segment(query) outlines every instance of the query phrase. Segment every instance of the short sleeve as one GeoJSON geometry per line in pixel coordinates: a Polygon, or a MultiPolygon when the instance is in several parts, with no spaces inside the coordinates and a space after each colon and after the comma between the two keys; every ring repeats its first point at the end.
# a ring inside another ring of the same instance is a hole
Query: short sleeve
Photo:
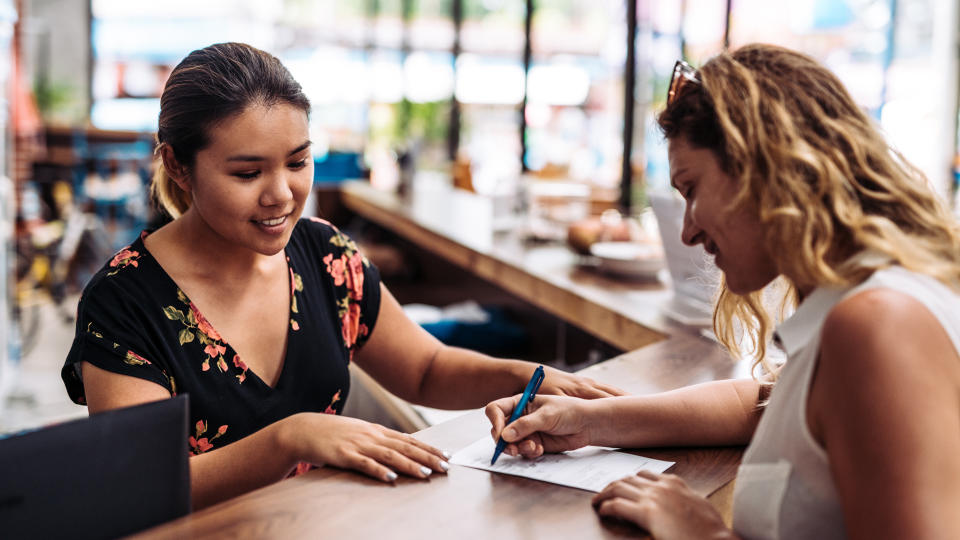
{"type": "Polygon", "coordinates": [[[107,371],[139,378],[156,383],[168,390],[172,396],[176,394],[175,384],[168,369],[157,360],[166,356],[151,337],[157,335],[156,328],[144,310],[137,295],[125,290],[122,286],[101,274],[94,278],[85,290],[79,303],[75,336],[61,374],[69,396],[77,404],[87,404],[80,367],[80,362],[87,362],[107,371]]]}
{"type": "Polygon", "coordinates": [[[369,338],[377,321],[381,299],[380,290],[380,276],[376,267],[362,254],[354,241],[347,235],[328,222],[317,218],[308,218],[305,224],[315,242],[319,242],[318,250],[321,255],[322,272],[333,283],[337,305],[337,313],[344,345],[351,353],[360,348],[369,338]]]}

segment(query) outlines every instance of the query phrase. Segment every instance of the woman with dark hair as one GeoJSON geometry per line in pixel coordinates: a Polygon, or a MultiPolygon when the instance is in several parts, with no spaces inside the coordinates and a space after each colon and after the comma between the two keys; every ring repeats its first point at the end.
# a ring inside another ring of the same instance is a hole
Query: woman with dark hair
{"type": "MultiPolygon", "coordinates": [[[[71,397],[94,413],[186,393],[190,394],[191,485],[194,507],[202,507],[321,464],[355,469],[389,483],[400,473],[422,478],[448,469],[445,454],[407,435],[373,424],[340,416],[349,390],[348,364],[353,360],[394,394],[413,402],[441,408],[471,408],[522,389],[534,368],[527,362],[496,359],[471,351],[445,346],[408,319],[379,279],[378,273],[347,236],[325,220],[299,219],[314,176],[308,128],[309,102],[294,79],[277,58],[242,43],[222,43],[192,52],[172,71],[161,98],[157,150],[162,162],[153,181],[153,193],[174,220],[120,251],[88,284],[79,304],[76,337],[61,374],[71,397]]],[[[544,392],[589,397],[609,396],[620,391],[556,370],[550,370],[543,385],[544,392]]]]}
{"type": "Polygon", "coordinates": [[[743,332],[763,368],[760,379],[718,381],[655,395],[585,401],[544,395],[527,415],[505,428],[504,420],[517,398],[505,398],[487,405],[495,439],[502,433],[511,455],[535,456],[590,444],[636,448],[687,445],[748,445],[735,485],[732,531],[725,527],[718,513],[675,476],[642,473],[613,483],[593,499],[599,513],[633,521],[659,538],[960,538],[960,274],[960,228],[920,173],[892,149],[834,75],[806,55],[770,45],[752,45],[715,57],[698,70],[678,62],[659,124],[668,141],[671,182],[686,201],[682,241],[705,246],[725,276],[714,312],[715,333],[731,351],[738,352],[736,328],[743,332]],[[773,340],[788,355],[785,365],[769,365],[765,347],[776,318],[765,309],[764,294],[779,294],[792,315],[778,326],[773,340]]]}

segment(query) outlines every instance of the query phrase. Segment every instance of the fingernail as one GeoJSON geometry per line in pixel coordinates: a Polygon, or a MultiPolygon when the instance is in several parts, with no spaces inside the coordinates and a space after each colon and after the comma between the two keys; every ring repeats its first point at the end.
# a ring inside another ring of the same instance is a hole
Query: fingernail
{"type": "Polygon", "coordinates": [[[433,471],[429,468],[425,466],[421,466],[420,469],[421,474],[425,476],[430,476],[430,475],[433,471]]]}
{"type": "Polygon", "coordinates": [[[397,473],[393,472],[394,471],[389,471],[386,476],[387,481],[391,482],[395,481],[398,477],[397,473]]]}
{"type": "Polygon", "coordinates": [[[444,458],[448,460],[452,458],[452,455],[447,451],[442,451],[442,456],[443,454],[444,458]]]}
{"type": "Polygon", "coordinates": [[[445,461],[441,461],[440,464],[440,466],[445,472],[449,470],[450,469],[450,465],[446,462],[445,461]]]}
{"type": "Polygon", "coordinates": [[[513,439],[515,438],[517,434],[515,429],[513,428],[508,428],[503,431],[503,436],[508,439],[513,439]]]}

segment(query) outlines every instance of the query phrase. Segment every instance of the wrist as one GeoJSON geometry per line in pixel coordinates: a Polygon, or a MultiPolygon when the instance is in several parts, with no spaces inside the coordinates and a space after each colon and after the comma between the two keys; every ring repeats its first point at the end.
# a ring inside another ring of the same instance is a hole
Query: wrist
{"type": "Polygon", "coordinates": [[[271,443],[273,447],[280,455],[284,464],[290,468],[297,466],[300,462],[304,460],[305,451],[302,444],[304,439],[301,435],[303,431],[301,427],[302,422],[306,413],[298,413],[282,419],[271,425],[272,431],[272,438],[271,443]]]}
{"type": "Polygon", "coordinates": [[[604,412],[609,410],[610,404],[608,401],[611,398],[601,398],[603,399],[581,400],[577,400],[578,411],[581,424],[581,431],[587,435],[588,445],[601,446],[610,446],[610,437],[608,433],[609,423],[604,412]]]}
{"type": "Polygon", "coordinates": [[[530,379],[533,372],[539,364],[533,362],[518,360],[511,360],[512,364],[509,371],[511,375],[512,382],[510,383],[512,390],[510,395],[519,394],[523,392],[530,379]]]}

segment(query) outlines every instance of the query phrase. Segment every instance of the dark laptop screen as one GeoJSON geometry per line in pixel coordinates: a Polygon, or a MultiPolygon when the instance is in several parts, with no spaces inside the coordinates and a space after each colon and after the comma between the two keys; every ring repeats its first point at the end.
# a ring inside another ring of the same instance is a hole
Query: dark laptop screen
{"type": "Polygon", "coordinates": [[[187,432],[187,395],[103,413],[0,440],[0,538],[112,538],[136,532],[186,514],[190,508],[187,432]]]}

